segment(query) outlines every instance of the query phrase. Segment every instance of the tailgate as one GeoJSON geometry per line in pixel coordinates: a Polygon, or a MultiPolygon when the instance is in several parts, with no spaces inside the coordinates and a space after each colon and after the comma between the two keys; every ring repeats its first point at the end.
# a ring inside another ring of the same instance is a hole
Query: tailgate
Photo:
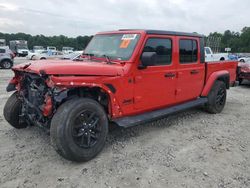
{"type": "Polygon", "coordinates": [[[224,70],[229,72],[230,78],[230,83],[233,83],[236,79],[236,73],[238,62],[236,61],[217,61],[215,62],[206,62],[206,81],[207,81],[211,74],[215,72],[224,70]]]}

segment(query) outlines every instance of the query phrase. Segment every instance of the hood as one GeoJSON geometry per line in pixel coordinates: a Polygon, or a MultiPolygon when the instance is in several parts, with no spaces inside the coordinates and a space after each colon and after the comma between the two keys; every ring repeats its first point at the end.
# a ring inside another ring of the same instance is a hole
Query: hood
{"type": "Polygon", "coordinates": [[[20,71],[36,73],[37,74],[44,73],[48,75],[82,75],[103,76],[118,76],[123,74],[123,66],[119,64],[108,64],[105,62],[83,61],[58,60],[41,60],[37,61],[33,61],[17,65],[12,68],[15,71],[20,71]]]}

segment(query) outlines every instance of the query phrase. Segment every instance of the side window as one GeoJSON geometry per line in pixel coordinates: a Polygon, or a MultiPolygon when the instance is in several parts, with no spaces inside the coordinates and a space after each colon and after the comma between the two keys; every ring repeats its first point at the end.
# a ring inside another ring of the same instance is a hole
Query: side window
{"type": "Polygon", "coordinates": [[[171,64],[172,58],[172,42],[170,39],[156,38],[149,38],[146,43],[144,48],[143,52],[156,52],[157,56],[157,61],[156,66],[159,65],[167,65],[171,64]]]}
{"type": "Polygon", "coordinates": [[[179,42],[179,53],[180,63],[183,64],[196,62],[198,59],[198,54],[197,41],[195,40],[185,39],[181,39],[179,42]]]}
{"type": "Polygon", "coordinates": [[[5,53],[5,49],[0,49],[0,53],[5,53]]]}

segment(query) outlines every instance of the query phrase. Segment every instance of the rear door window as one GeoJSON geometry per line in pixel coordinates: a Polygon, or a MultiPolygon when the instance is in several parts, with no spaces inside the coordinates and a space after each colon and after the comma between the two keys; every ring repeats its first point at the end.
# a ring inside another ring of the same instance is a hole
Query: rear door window
{"type": "Polygon", "coordinates": [[[188,39],[181,39],[179,42],[179,55],[180,63],[183,64],[192,63],[197,62],[198,58],[198,51],[197,42],[196,40],[188,39]]]}

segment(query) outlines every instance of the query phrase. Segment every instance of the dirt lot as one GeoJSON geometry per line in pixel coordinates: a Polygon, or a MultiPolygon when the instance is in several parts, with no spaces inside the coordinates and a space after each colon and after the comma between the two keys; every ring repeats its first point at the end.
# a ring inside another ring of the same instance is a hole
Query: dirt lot
{"type": "Polygon", "coordinates": [[[221,114],[214,115],[208,114],[199,109],[195,109],[173,115],[157,121],[128,129],[116,128],[110,132],[105,148],[95,159],[85,163],[75,163],[67,161],[60,157],[50,145],[49,136],[44,131],[37,127],[31,127],[21,130],[12,129],[3,118],[2,111],[5,102],[10,94],[5,92],[6,83],[12,75],[11,71],[5,70],[0,70],[0,152],[0,187],[79,187],[172,187],[250,187],[250,84],[230,89],[226,106],[221,114]]]}

